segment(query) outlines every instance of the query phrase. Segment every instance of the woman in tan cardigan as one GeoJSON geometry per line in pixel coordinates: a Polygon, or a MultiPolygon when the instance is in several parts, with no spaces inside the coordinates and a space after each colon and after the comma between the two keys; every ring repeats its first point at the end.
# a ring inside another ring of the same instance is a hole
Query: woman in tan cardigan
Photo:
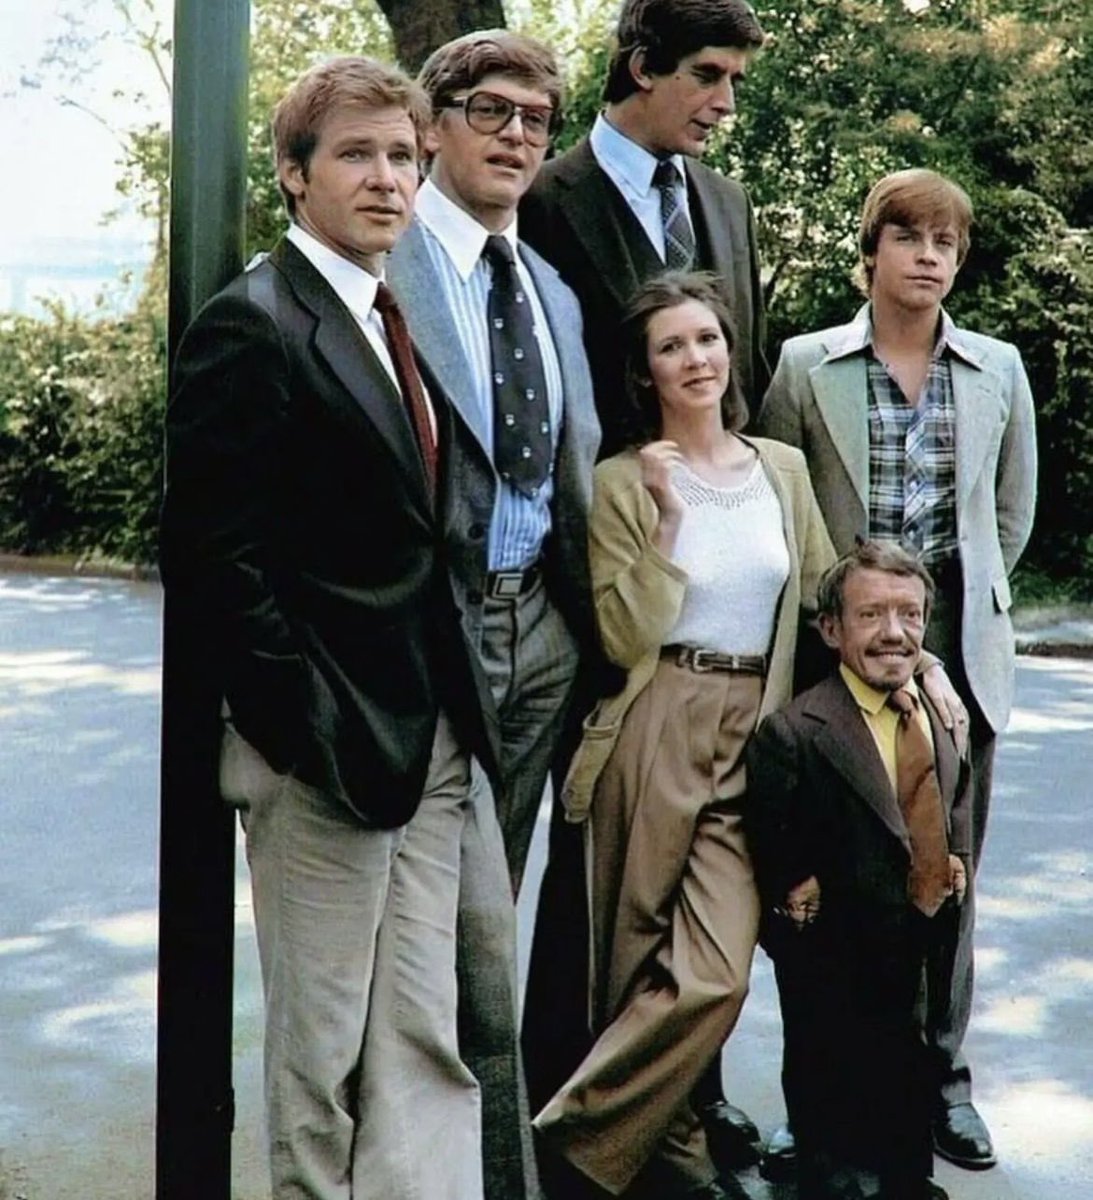
{"type": "Polygon", "coordinates": [[[646,284],[635,298],[624,332],[636,446],[597,467],[590,532],[593,586],[600,632],[607,655],[629,672],[623,691],[602,701],[588,721],[562,795],[569,820],[585,823],[592,940],[590,1018],[598,1038],[585,1060],[534,1121],[565,1177],[564,1196],[621,1194],[643,1170],[659,1197],[724,1197],[688,1095],[729,1034],[744,1000],[757,933],[759,903],[742,827],[745,802],[743,747],[762,716],[790,700],[799,621],[810,612],[818,579],[834,557],[800,452],[781,444],[739,435],[747,411],[730,384],[731,325],[710,277],[671,272],[646,284]]]}

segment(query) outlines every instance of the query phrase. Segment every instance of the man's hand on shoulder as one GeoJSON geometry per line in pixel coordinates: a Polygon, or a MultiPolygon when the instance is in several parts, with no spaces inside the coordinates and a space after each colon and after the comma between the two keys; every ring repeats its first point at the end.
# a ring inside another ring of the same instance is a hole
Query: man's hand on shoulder
{"type": "Polygon", "coordinates": [[[963,756],[967,750],[969,733],[969,716],[966,707],[955,690],[940,661],[934,660],[920,676],[920,683],[924,692],[935,708],[944,728],[952,732],[958,754],[963,756]]]}

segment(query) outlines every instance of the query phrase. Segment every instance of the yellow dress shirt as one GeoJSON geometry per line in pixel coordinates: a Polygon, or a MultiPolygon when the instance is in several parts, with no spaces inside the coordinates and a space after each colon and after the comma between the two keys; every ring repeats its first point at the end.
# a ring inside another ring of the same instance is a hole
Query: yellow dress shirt
{"type": "MultiPolygon", "coordinates": [[[[897,764],[896,735],[899,718],[898,713],[887,705],[888,692],[874,688],[862,680],[857,674],[844,664],[839,665],[840,674],[858,705],[864,720],[874,739],[893,790],[896,795],[897,764]]],[[[929,719],[913,678],[905,687],[908,692],[920,700],[915,710],[916,719],[933,747],[933,737],[929,719]]]]}

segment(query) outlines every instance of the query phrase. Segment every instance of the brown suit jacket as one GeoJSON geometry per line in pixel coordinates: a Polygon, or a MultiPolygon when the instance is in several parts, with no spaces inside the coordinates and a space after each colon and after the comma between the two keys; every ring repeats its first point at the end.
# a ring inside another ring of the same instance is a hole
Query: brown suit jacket
{"type": "MultiPolygon", "coordinates": [[[[899,919],[906,911],[910,846],[907,831],[876,745],[853,696],[836,672],[763,721],[748,749],[749,832],[763,903],[765,932],[774,927],[771,916],[790,888],[813,875],[819,880],[824,911],[845,915],[853,913],[881,926],[890,918],[899,919]]],[[[970,854],[970,793],[966,765],[959,758],[952,738],[925,699],[933,733],[938,781],[948,822],[950,851],[968,861],[970,854]]]]}

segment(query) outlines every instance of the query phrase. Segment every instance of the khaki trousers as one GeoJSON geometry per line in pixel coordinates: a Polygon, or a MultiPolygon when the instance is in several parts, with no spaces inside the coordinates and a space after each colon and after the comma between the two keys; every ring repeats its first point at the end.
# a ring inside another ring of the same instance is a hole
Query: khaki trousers
{"type": "Polygon", "coordinates": [[[272,1190],[275,1200],[482,1200],[480,1089],[459,1055],[456,1028],[456,926],[461,840],[470,804],[470,763],[442,713],[420,807],[406,826],[392,830],[366,828],[350,810],[289,775],[279,775],[229,726],[221,754],[221,788],[226,799],[242,805],[266,1007],[265,1084],[272,1190]]]}
{"type": "Polygon", "coordinates": [[[593,956],[592,1021],[600,1035],[585,1060],[534,1121],[547,1143],[612,1195],[622,1193],[655,1155],[654,1169],[683,1184],[704,1184],[716,1177],[701,1127],[687,1102],[690,1092],[733,1028],[745,998],[758,928],[759,903],[742,823],[745,786],[743,749],[756,724],[763,684],[761,677],[739,673],[698,673],[662,660],[651,683],[631,707],[596,792],[587,832],[593,956]]]}

